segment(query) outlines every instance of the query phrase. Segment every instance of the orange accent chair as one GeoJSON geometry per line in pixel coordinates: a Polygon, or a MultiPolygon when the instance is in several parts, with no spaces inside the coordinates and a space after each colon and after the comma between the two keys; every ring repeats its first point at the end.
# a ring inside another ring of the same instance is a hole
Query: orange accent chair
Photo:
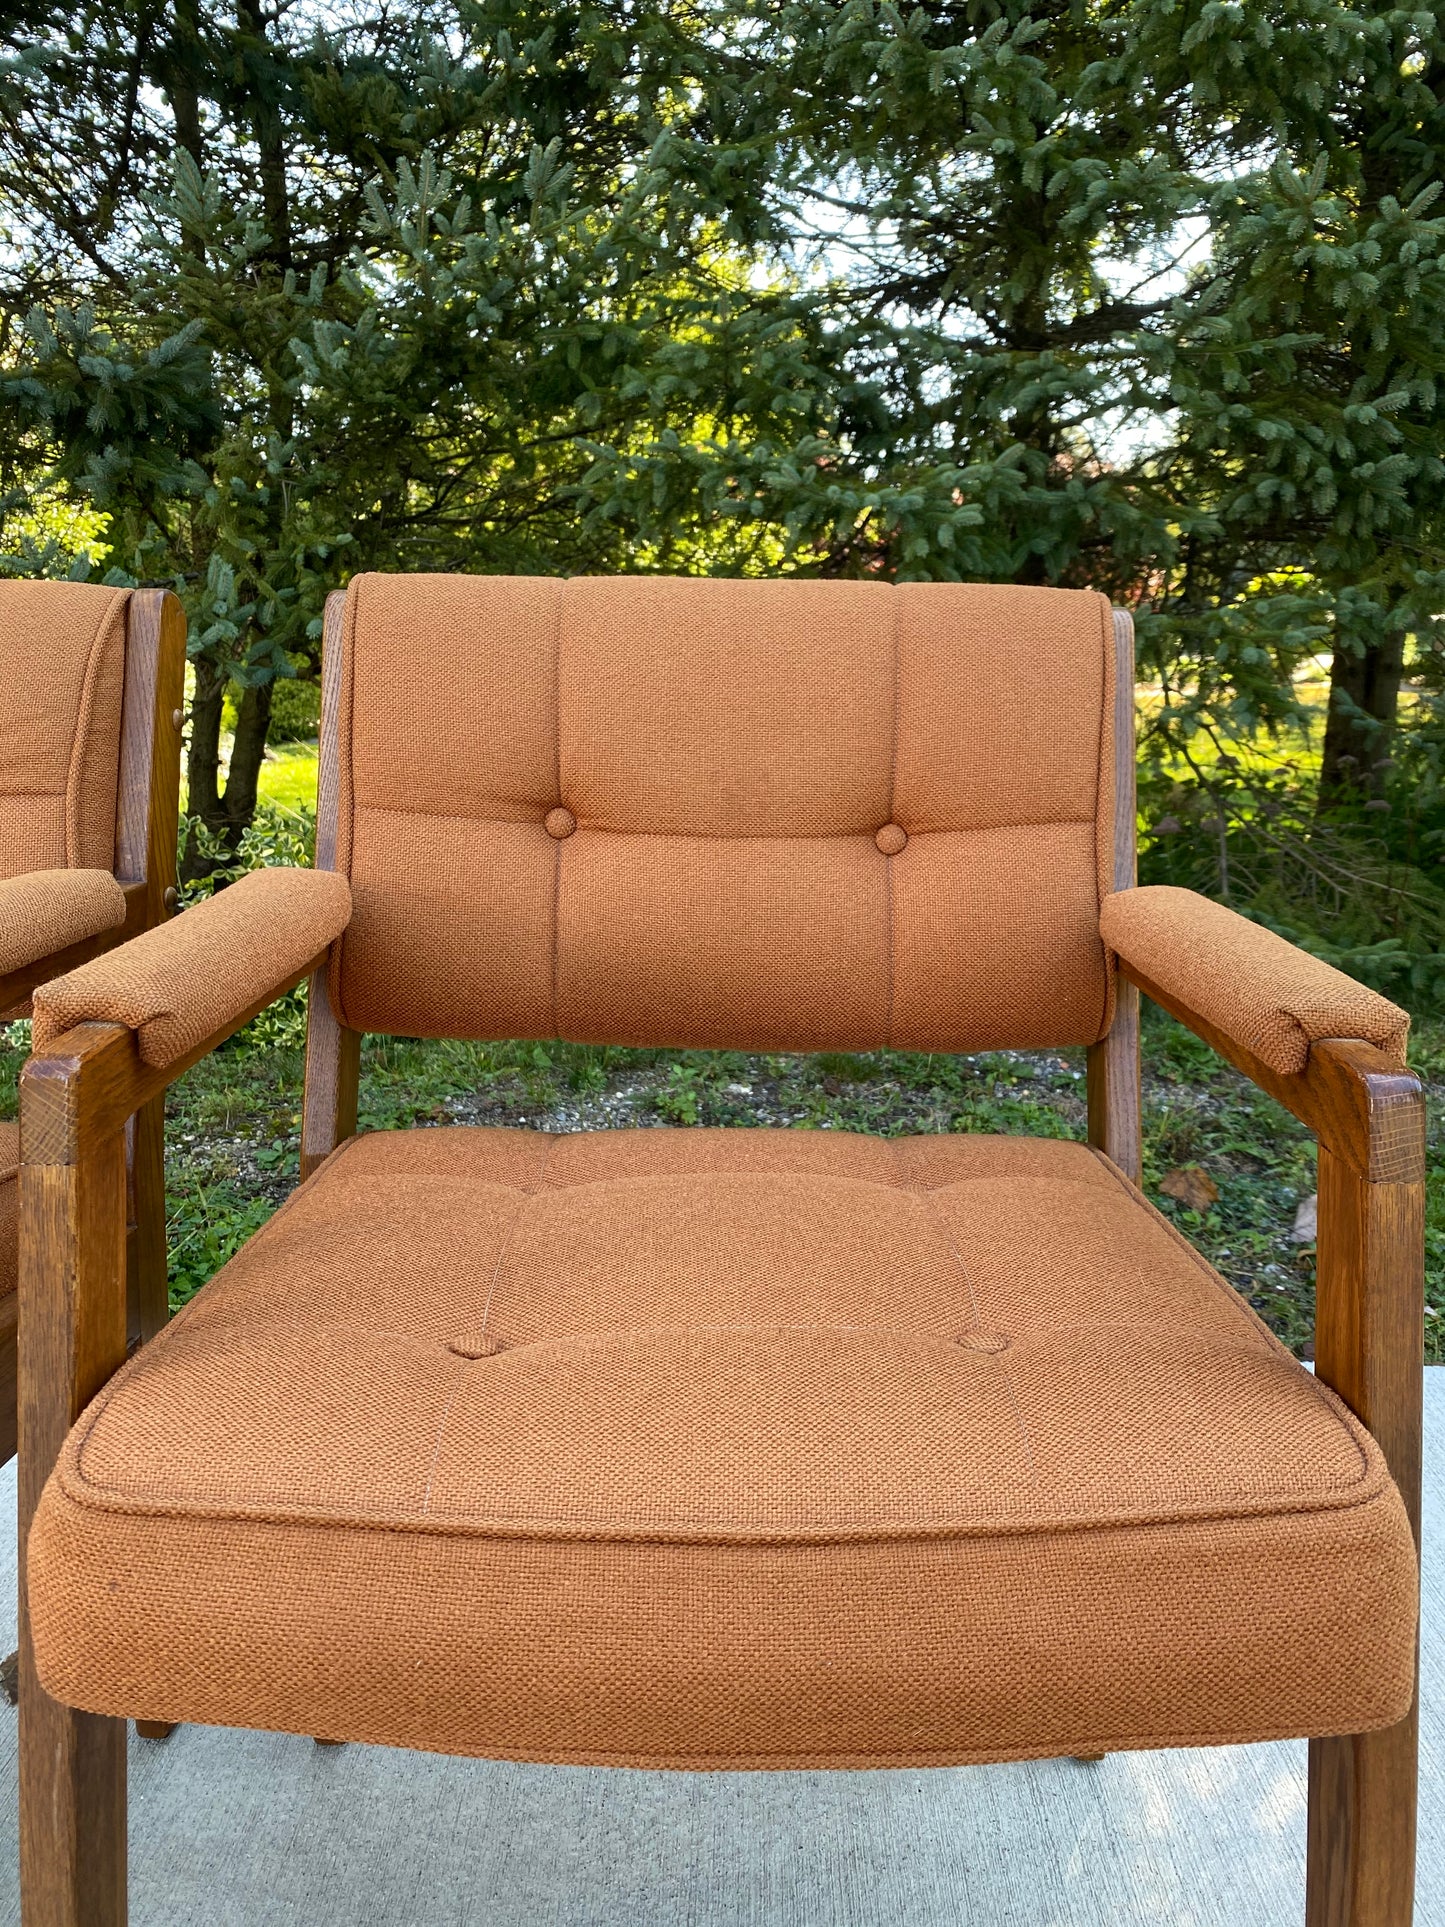
{"type": "MultiPolygon", "coordinates": [[[[174,597],[157,590],[132,591],[72,583],[0,581],[0,1022],[29,1016],[34,987],[167,918],[174,902],[180,721],[185,655],[184,617],[174,597]]],[[[161,1106],[154,1103],[137,1121],[133,1134],[129,1241],[130,1338],[150,1337],[167,1315],[161,1106]]],[[[19,1126],[0,1121],[0,1462],[15,1452],[19,1126]]]]}
{"type": "Polygon", "coordinates": [[[124,1718],[221,1723],[503,1759],[684,1768],[917,1766],[1310,1736],[1310,1927],[1406,1927],[1413,1873],[1424,1126],[1400,1010],[1277,938],[1185,892],[1134,888],[1131,626],[1096,593],[998,586],[360,576],[328,607],[316,872],[265,872],[40,990],[22,1094],[22,1532],[28,1533],[21,1717],[22,1877],[27,1927],[125,1919],[124,1718]],[[666,1128],[569,1135],[461,1127],[355,1134],[362,1032],[779,1050],[1089,1048],[1089,1141],[666,1128]],[[126,1362],[122,1279],[125,1119],[277,992],[311,979],[302,1187],[172,1323],[126,1362]],[[1321,1140],[1318,1375],[1307,1373],[1139,1191],[1139,985],[1308,1122],[1321,1140]]]}

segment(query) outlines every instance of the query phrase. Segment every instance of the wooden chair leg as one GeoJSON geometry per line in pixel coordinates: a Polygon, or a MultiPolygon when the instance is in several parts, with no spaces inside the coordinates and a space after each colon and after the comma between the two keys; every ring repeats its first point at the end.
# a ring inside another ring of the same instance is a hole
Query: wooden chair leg
{"type": "Polygon", "coordinates": [[[1306,1927],[1410,1927],[1413,1918],[1417,1796],[1417,1713],[1396,1726],[1371,1733],[1310,1742],[1306,1927]]]}
{"type": "Polygon", "coordinates": [[[126,1722],[69,1710],[50,1699],[39,1685],[30,1659],[28,1637],[23,1637],[19,1709],[20,1853],[23,1927],[124,1927],[127,1919],[126,1722]]]}
{"type": "Polygon", "coordinates": [[[75,1416],[126,1358],[126,1149],[123,1131],[87,1131],[69,1077],[71,1062],[60,1062],[61,1077],[49,1083],[33,1061],[22,1074],[21,1115],[27,1158],[20,1177],[20,1391],[18,1477],[20,1667],[19,1754],[21,1916],[24,1927],[126,1927],[126,1723],[65,1708],[45,1694],[36,1674],[29,1619],[27,1539],[42,1487],[75,1416]]]}
{"type": "Polygon", "coordinates": [[[135,1730],[139,1737],[152,1740],[165,1740],[175,1729],[177,1723],[171,1722],[144,1720],[136,1719],[135,1730]]]}
{"type": "MultiPolygon", "coordinates": [[[[1396,1078],[1365,1080],[1368,1109],[1367,1169],[1380,1175],[1368,1178],[1321,1145],[1319,1156],[1319,1226],[1316,1340],[1316,1373],[1339,1393],[1374,1433],[1402,1495],[1418,1548],[1420,1519],[1424,1255],[1423,1108],[1417,1091],[1395,1092],[1396,1078]]],[[[1418,1703],[1409,1716],[1392,1728],[1310,1742],[1306,1927],[1409,1927],[1413,1917],[1417,1791],[1418,1703]]]]}

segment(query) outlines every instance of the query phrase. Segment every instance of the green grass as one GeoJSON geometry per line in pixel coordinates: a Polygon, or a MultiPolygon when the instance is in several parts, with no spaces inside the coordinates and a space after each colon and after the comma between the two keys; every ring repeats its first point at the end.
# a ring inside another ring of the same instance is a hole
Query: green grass
{"type": "MultiPolygon", "coordinates": [[[[963,1057],[877,1053],[865,1056],[636,1051],[564,1045],[441,1043],[369,1037],[363,1050],[362,1128],[387,1129],[457,1122],[583,1129],[659,1123],[901,1132],[965,1130],[1082,1138],[1085,1122],[1083,1051],[1002,1052],[963,1057]]],[[[1224,1065],[1183,1028],[1151,1010],[1145,1032],[1145,1184],[1149,1195],[1295,1350],[1307,1356],[1313,1317],[1314,1249],[1289,1240],[1299,1202],[1314,1189],[1314,1151],[1304,1127],[1224,1065]],[[1219,1189],[1218,1203],[1199,1213],[1160,1192],[1165,1175],[1181,1165],[1201,1165],[1219,1189]]],[[[167,1156],[172,1303],[183,1303],[270,1214],[295,1183],[299,1140],[304,1009],[295,994],[181,1079],[169,1098],[167,1156]]],[[[1445,1362],[1445,1024],[1418,1026],[1411,1058],[1428,1082],[1431,1118],[1426,1343],[1431,1362],[1445,1362]]],[[[12,1115],[20,1049],[0,1053],[0,1115],[12,1115]]],[[[24,1027],[14,1026],[13,1046],[23,1046],[24,1027]]]]}
{"type": "Polygon", "coordinates": [[[277,745],[268,750],[258,781],[258,794],[266,800],[288,810],[314,810],[317,787],[318,745],[313,741],[277,745]]]}
{"type": "MultiPolygon", "coordinates": [[[[314,740],[272,745],[267,751],[258,779],[258,797],[264,803],[269,803],[287,811],[314,812],[317,792],[318,746],[314,740]]],[[[187,794],[182,783],[181,808],[183,815],[187,806],[187,794]]],[[[223,754],[228,754],[227,739],[223,739],[223,754]]]]}

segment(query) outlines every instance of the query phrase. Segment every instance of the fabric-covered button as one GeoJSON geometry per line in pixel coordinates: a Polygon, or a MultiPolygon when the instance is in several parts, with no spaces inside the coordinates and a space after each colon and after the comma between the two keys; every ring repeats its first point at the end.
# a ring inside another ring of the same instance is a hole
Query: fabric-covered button
{"type": "Polygon", "coordinates": [[[459,1357],[477,1359],[493,1355],[503,1349],[501,1341],[489,1334],[463,1334],[446,1341],[447,1349],[459,1357]]]}
{"type": "Polygon", "coordinates": [[[561,840],[571,835],[576,828],[576,820],[573,814],[564,807],[558,807],[549,811],[544,820],[544,826],[548,834],[554,839],[561,840]]]}
{"type": "Polygon", "coordinates": [[[972,1329],[956,1335],[955,1342],[963,1348],[982,1353],[996,1354],[1008,1349],[1009,1341],[1007,1337],[1001,1334],[977,1329],[972,1329]]]}
{"type": "Polygon", "coordinates": [[[876,847],[885,855],[892,856],[899,854],[907,844],[908,838],[906,833],[898,824],[890,823],[878,829],[875,838],[876,847]]]}

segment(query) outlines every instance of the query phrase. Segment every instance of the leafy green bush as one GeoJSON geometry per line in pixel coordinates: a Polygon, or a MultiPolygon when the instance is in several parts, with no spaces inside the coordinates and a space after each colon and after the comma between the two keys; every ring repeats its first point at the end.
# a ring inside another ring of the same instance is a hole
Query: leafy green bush
{"type": "Polygon", "coordinates": [[[315,679],[281,678],[273,686],[271,717],[266,740],[272,744],[311,740],[318,735],[320,710],[320,685],[315,679]]]}
{"type": "Polygon", "coordinates": [[[1445,901],[1435,849],[1445,833],[1445,811],[1440,802],[1438,756],[1412,731],[1409,766],[1433,754],[1437,828],[1421,804],[1431,796],[1428,769],[1417,776],[1418,797],[1406,798],[1403,770],[1386,796],[1322,818],[1315,813],[1313,792],[1292,770],[1249,769],[1229,755],[1184,781],[1157,769],[1141,771],[1140,881],[1189,887],[1234,908],[1419,1013],[1445,1010],[1445,901]]]}

